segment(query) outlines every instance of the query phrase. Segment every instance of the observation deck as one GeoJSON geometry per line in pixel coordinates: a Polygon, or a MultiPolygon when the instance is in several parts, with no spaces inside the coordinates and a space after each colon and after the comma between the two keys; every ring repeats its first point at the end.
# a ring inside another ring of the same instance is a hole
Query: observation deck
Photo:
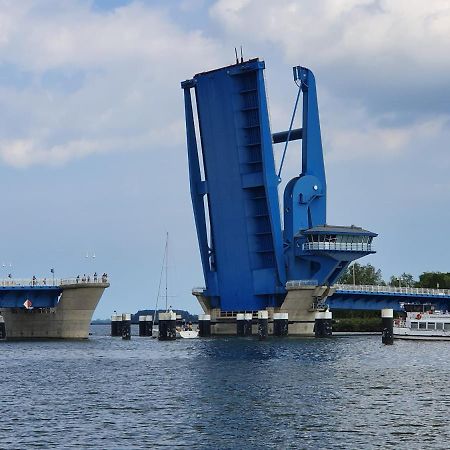
{"type": "Polygon", "coordinates": [[[373,238],[377,236],[377,234],[363,229],[359,227],[352,226],[348,227],[323,225],[314,227],[304,230],[297,234],[298,244],[302,241],[301,248],[303,252],[343,252],[374,253],[375,251],[372,245],[373,238]]]}

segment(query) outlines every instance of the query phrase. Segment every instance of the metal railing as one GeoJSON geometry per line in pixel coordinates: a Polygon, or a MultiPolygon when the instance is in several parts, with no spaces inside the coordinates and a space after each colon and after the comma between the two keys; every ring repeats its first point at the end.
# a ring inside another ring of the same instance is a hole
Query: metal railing
{"type": "Polygon", "coordinates": [[[450,296],[450,290],[448,289],[417,288],[409,287],[384,286],[378,285],[353,285],[337,284],[333,286],[336,290],[358,292],[384,293],[395,294],[423,295],[446,296],[450,296]]]}
{"type": "Polygon", "coordinates": [[[302,244],[302,250],[320,250],[343,251],[359,251],[368,252],[373,251],[372,244],[366,243],[350,243],[328,242],[310,242],[302,244]]]}
{"type": "Polygon", "coordinates": [[[312,279],[310,280],[293,280],[287,281],[286,286],[287,289],[292,288],[300,287],[305,286],[318,286],[318,280],[314,280],[312,279]]]}
{"type": "MultiPolygon", "coordinates": [[[[450,289],[415,288],[411,287],[381,286],[383,285],[356,285],[336,284],[332,286],[333,289],[342,291],[379,293],[396,294],[422,295],[445,296],[450,296],[450,289]]],[[[290,289],[298,287],[309,286],[318,286],[318,280],[291,280],[286,283],[286,289],[290,289]]],[[[195,287],[191,290],[193,294],[203,294],[206,288],[204,287],[195,287]]]]}
{"type": "Polygon", "coordinates": [[[206,289],[206,287],[195,287],[193,288],[192,289],[192,294],[195,295],[199,295],[203,294],[203,293],[206,289]]]}
{"type": "Polygon", "coordinates": [[[0,281],[0,287],[58,287],[67,285],[80,284],[99,284],[108,282],[108,277],[99,277],[87,276],[77,278],[77,277],[61,279],[46,278],[8,279],[4,279],[0,281]]]}

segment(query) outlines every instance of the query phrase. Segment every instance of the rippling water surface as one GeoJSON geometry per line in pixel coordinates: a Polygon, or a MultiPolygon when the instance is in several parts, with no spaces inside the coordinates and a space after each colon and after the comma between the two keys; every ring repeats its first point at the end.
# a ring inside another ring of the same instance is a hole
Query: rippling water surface
{"type": "Polygon", "coordinates": [[[350,449],[371,448],[450,449],[450,375],[449,343],[396,342],[394,346],[382,346],[380,336],[338,337],[326,340],[304,339],[273,339],[263,342],[253,339],[231,338],[161,342],[154,339],[134,337],[129,341],[108,337],[109,326],[92,326],[93,336],[87,341],[0,342],[0,448],[94,448],[98,449],[143,448],[261,448],[350,449]]]}

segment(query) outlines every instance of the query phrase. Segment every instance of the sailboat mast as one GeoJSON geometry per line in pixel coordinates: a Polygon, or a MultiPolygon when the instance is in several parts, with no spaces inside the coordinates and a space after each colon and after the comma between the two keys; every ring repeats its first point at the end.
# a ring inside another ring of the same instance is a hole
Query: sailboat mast
{"type": "Polygon", "coordinates": [[[165,258],[166,265],[165,270],[165,296],[165,304],[166,312],[168,309],[168,250],[169,238],[169,234],[167,231],[166,235],[166,239],[165,258]]]}

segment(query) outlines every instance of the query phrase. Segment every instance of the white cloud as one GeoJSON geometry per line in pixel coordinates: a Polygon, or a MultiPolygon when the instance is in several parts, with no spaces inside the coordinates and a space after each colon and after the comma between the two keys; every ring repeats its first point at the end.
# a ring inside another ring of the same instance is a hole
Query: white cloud
{"type": "Polygon", "coordinates": [[[58,165],[91,154],[111,151],[152,150],[184,140],[182,94],[179,81],[198,71],[200,60],[203,67],[215,66],[218,44],[197,30],[183,31],[162,11],[137,2],[108,12],[99,13],[90,9],[88,3],[68,0],[63,5],[48,1],[43,12],[39,7],[43,5],[32,1],[14,2],[1,1],[0,16],[0,61],[15,71],[9,83],[0,87],[0,103],[5,119],[0,126],[0,156],[5,163],[18,167],[40,164],[58,165]],[[24,84],[14,85],[16,71],[22,71],[28,79],[24,84]],[[68,79],[76,81],[71,89],[68,79]]]}
{"type": "Polygon", "coordinates": [[[415,151],[417,143],[437,138],[445,134],[447,120],[446,116],[437,116],[426,121],[418,121],[395,126],[383,127],[379,126],[378,122],[360,110],[358,115],[353,111],[349,114],[344,115],[344,119],[339,121],[341,125],[346,122],[342,127],[335,123],[331,123],[329,129],[324,134],[324,144],[328,161],[332,162],[339,161],[347,161],[355,159],[373,162],[384,163],[410,155],[415,151]]]}
{"type": "Polygon", "coordinates": [[[446,50],[450,41],[448,30],[450,23],[450,8],[447,0],[436,0],[432,2],[423,2],[419,0],[374,1],[370,0],[327,0],[319,2],[308,0],[300,2],[292,0],[282,0],[275,2],[268,0],[219,0],[211,9],[211,15],[230,31],[244,34],[249,39],[271,41],[279,43],[288,57],[296,57],[306,52],[310,56],[316,53],[315,60],[321,60],[329,64],[341,58],[349,60],[355,57],[367,60],[374,56],[378,59],[394,55],[400,51],[411,59],[424,65],[430,62],[448,66],[449,62],[435,56],[446,50]]]}
{"type": "Polygon", "coordinates": [[[291,0],[282,0],[275,2],[268,0],[219,0],[211,9],[211,17],[226,30],[227,34],[244,43],[273,44],[279,48],[285,60],[292,64],[300,64],[310,67],[321,75],[321,86],[327,86],[337,96],[362,100],[376,112],[416,110],[417,114],[445,110],[450,100],[450,80],[447,75],[450,69],[450,59],[446,57],[450,43],[450,7],[447,0],[436,0],[432,2],[423,2],[419,0],[326,0],[319,2],[312,0],[297,1],[291,0]]]}

